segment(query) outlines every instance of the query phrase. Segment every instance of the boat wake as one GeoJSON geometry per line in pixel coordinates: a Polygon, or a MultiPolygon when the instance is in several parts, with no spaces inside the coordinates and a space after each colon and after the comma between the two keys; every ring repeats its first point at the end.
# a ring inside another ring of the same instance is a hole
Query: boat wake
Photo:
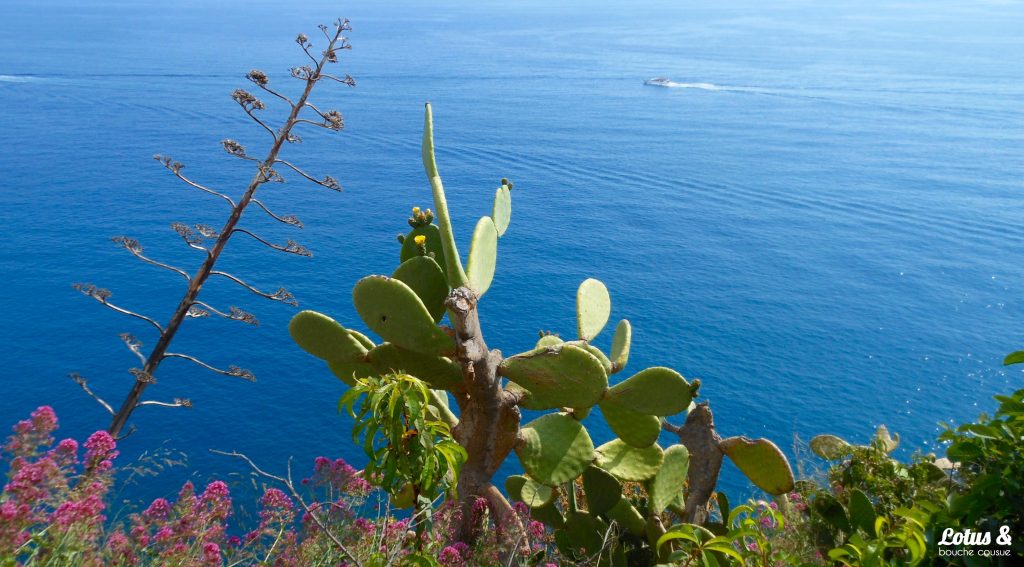
{"type": "Polygon", "coordinates": [[[713,84],[700,82],[696,83],[691,83],[677,82],[664,78],[658,78],[647,79],[644,83],[645,85],[656,86],[667,88],[683,88],[704,90],[711,91],[729,90],[728,88],[713,84]]]}

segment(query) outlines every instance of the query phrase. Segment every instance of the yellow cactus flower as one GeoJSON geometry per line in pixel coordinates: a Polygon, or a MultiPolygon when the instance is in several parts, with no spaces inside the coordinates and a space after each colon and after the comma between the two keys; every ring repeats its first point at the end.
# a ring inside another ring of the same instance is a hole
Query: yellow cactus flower
{"type": "Polygon", "coordinates": [[[421,209],[418,207],[413,207],[412,210],[413,215],[417,215],[419,214],[421,209]]]}
{"type": "Polygon", "coordinates": [[[414,237],[414,241],[417,246],[424,246],[426,242],[426,236],[424,235],[418,235],[414,237]]]}

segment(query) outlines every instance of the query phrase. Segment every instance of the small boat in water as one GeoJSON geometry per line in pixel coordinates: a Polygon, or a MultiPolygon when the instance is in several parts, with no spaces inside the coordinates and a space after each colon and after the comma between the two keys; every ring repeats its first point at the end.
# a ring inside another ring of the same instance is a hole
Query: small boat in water
{"type": "Polygon", "coordinates": [[[666,87],[669,86],[673,83],[669,78],[665,77],[655,77],[645,80],[644,83],[646,85],[666,87]]]}

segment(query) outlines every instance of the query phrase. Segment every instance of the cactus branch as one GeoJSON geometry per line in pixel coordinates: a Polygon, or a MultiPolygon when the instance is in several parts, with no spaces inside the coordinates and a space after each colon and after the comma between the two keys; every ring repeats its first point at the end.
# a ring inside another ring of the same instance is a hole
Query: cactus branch
{"type": "Polygon", "coordinates": [[[678,435],[681,443],[688,449],[690,462],[687,479],[689,490],[686,497],[683,521],[687,523],[703,524],[708,515],[709,503],[714,493],[724,456],[719,446],[721,439],[715,429],[713,415],[707,402],[698,403],[689,413],[683,426],[676,426],[664,421],[661,428],[678,435]]]}
{"type": "MultiPolygon", "coordinates": [[[[256,172],[238,201],[229,200],[233,209],[209,250],[199,245],[184,225],[174,227],[189,245],[207,252],[205,260],[192,277],[188,287],[167,324],[165,329],[148,317],[132,314],[152,323],[161,331],[159,339],[150,353],[143,368],[107,430],[116,438],[126,425],[131,414],[140,403],[141,397],[161,362],[165,359],[170,344],[183,322],[194,309],[202,287],[211,275],[222,275],[262,296],[295,305],[295,299],[283,288],[272,294],[263,293],[231,275],[213,269],[240,221],[245,210],[262,184],[269,181],[281,181],[280,176],[272,169],[284,144],[295,139],[291,132],[297,123],[299,112],[309,98],[326,65],[337,61],[336,48],[340,45],[343,49],[347,44],[341,33],[349,28],[347,21],[338,20],[322,58],[312,67],[308,67],[296,76],[304,79],[304,88],[292,107],[280,130],[276,132],[255,116],[252,111],[264,109],[263,103],[244,90],[238,89],[231,95],[244,111],[271,134],[273,142],[264,159],[260,161],[256,172]]],[[[160,161],[180,178],[181,164],[168,160],[160,161]]],[[[225,149],[236,155],[246,155],[243,148],[225,145],[225,149]]],[[[221,195],[187,179],[190,185],[213,194],[221,195]]],[[[259,83],[266,78],[250,72],[250,80],[259,83]]],[[[305,36],[300,36],[303,51],[307,51],[305,36]]],[[[105,296],[100,301],[106,305],[105,296]]]]}
{"type": "Polygon", "coordinates": [[[437,214],[438,225],[441,235],[441,241],[447,267],[449,283],[453,288],[468,286],[469,281],[462,264],[455,241],[442,182],[437,169],[434,147],[432,113],[430,103],[426,103],[425,107],[424,130],[421,150],[424,168],[431,185],[433,198],[437,214]]]}

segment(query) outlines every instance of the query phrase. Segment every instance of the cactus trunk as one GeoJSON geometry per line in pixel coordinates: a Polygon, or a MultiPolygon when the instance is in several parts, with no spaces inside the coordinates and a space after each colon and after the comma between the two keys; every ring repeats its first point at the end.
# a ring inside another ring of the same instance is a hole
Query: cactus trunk
{"type": "Polygon", "coordinates": [[[472,507],[477,497],[486,498],[493,513],[505,520],[518,521],[508,502],[492,484],[492,477],[516,444],[521,416],[514,397],[502,389],[497,369],[502,360],[500,351],[488,349],[482,335],[477,308],[478,295],[466,286],[453,289],[446,302],[450,318],[455,328],[456,360],[461,364],[465,381],[465,393],[455,394],[460,410],[460,421],[454,432],[456,438],[467,451],[468,459],[462,468],[458,484],[462,513],[461,540],[473,540],[477,534],[473,534],[472,507]]]}

